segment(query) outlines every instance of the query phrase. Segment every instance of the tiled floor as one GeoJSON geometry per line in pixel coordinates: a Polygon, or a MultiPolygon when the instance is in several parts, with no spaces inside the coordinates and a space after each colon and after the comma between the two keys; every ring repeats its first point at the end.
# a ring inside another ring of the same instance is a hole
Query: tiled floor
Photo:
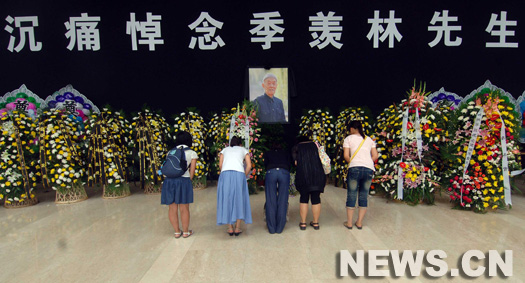
{"type": "MultiPolygon", "coordinates": [[[[102,200],[100,190],[89,190],[90,198],[83,202],[67,205],[54,204],[54,192],[38,193],[40,203],[36,206],[18,209],[0,209],[0,282],[192,282],[196,281],[261,282],[339,282],[339,250],[371,250],[378,249],[401,250],[444,250],[448,256],[445,260],[450,268],[457,267],[462,254],[469,249],[485,251],[513,249],[513,277],[507,278],[509,282],[522,282],[525,278],[525,196],[518,194],[513,195],[514,206],[511,210],[493,212],[483,215],[451,209],[444,197],[433,206],[422,205],[413,207],[400,203],[387,202],[383,197],[370,197],[370,207],[363,230],[348,230],[342,226],[345,216],[345,190],[328,185],[322,199],[321,230],[315,231],[309,227],[306,231],[299,231],[298,197],[290,198],[290,221],[282,234],[269,235],[263,217],[264,193],[251,196],[253,224],[244,226],[244,233],[237,238],[226,235],[226,228],[215,226],[216,186],[195,192],[195,202],[191,207],[191,227],[196,233],[187,239],[174,239],[172,229],[167,217],[167,207],[160,205],[160,196],[148,196],[135,188],[131,197],[114,200],[102,200]]],[[[445,276],[436,280],[421,275],[420,277],[408,277],[356,278],[376,282],[467,281],[464,277],[453,278],[445,276]]],[[[500,282],[502,278],[481,276],[474,281],[500,282]]]]}

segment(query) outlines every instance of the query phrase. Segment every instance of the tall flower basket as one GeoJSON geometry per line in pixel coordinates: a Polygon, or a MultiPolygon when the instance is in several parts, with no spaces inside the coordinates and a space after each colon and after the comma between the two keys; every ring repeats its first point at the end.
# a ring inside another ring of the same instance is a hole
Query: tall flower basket
{"type": "Polygon", "coordinates": [[[519,113],[511,95],[487,82],[485,85],[474,91],[462,101],[459,110],[459,116],[455,122],[455,137],[452,142],[454,152],[449,158],[454,163],[443,183],[449,195],[451,203],[457,208],[480,212],[511,207],[511,189],[510,174],[513,170],[517,170],[521,167],[518,161],[519,147],[518,143],[520,122],[519,113]]]}
{"type": "Polygon", "coordinates": [[[195,174],[192,182],[194,190],[199,190],[207,188],[208,161],[207,163],[209,151],[205,143],[207,136],[207,126],[203,118],[195,108],[191,108],[184,112],[180,113],[178,116],[174,117],[174,126],[173,126],[175,134],[180,131],[185,131],[191,134],[193,142],[191,149],[197,153],[198,157],[195,170],[195,174]]]}
{"type": "Polygon", "coordinates": [[[210,124],[210,128],[214,128],[212,137],[215,143],[211,146],[215,159],[212,165],[213,170],[218,170],[219,153],[224,147],[228,146],[230,135],[239,137],[244,141],[243,146],[249,147],[252,166],[252,170],[248,180],[248,185],[250,189],[250,193],[256,193],[257,189],[257,181],[264,177],[265,172],[262,154],[266,148],[262,139],[260,126],[258,124],[257,112],[253,103],[248,101],[244,101],[242,106],[238,106],[231,109],[232,113],[227,113],[223,112],[221,116],[214,119],[210,124]]]}
{"type": "Polygon", "coordinates": [[[448,134],[446,128],[448,123],[442,112],[433,108],[424,87],[417,88],[413,87],[408,93],[408,99],[404,100],[399,104],[392,105],[383,112],[377,119],[376,129],[377,147],[380,155],[376,169],[376,173],[373,180],[377,188],[384,190],[387,198],[400,199],[409,204],[415,205],[424,202],[430,204],[434,203],[435,198],[434,191],[439,188],[440,177],[437,173],[436,160],[440,160],[439,146],[447,140],[448,134]]]}
{"type": "Polygon", "coordinates": [[[84,172],[83,167],[85,162],[79,157],[80,145],[83,128],[82,123],[76,117],[57,109],[51,109],[43,113],[40,118],[39,128],[40,148],[40,161],[44,187],[52,187],[56,192],[55,203],[66,204],[73,203],[82,201],[88,198],[82,179],[84,172]]]}
{"type": "Polygon", "coordinates": [[[9,113],[2,114],[0,121],[0,129],[2,134],[0,138],[0,199],[5,199],[4,207],[9,208],[16,208],[30,206],[39,203],[33,192],[36,185],[36,178],[39,174],[36,170],[39,168],[37,162],[37,150],[35,146],[36,130],[36,123],[23,111],[16,110],[9,113]]]}
{"type": "Polygon", "coordinates": [[[126,158],[126,145],[124,144],[126,132],[131,132],[130,124],[119,114],[105,109],[99,114],[94,114],[89,121],[86,132],[89,140],[88,161],[88,185],[92,186],[96,184],[103,186],[103,198],[109,199],[125,197],[130,195],[130,188],[125,179],[127,167],[126,158]]]}
{"type": "Polygon", "coordinates": [[[168,150],[167,146],[167,142],[172,139],[170,132],[170,128],[164,117],[156,113],[151,112],[147,109],[133,118],[133,135],[136,142],[136,148],[138,152],[138,159],[140,182],[142,188],[146,194],[160,194],[162,186],[162,177],[157,173],[160,168],[168,150]]]}
{"type": "Polygon", "coordinates": [[[261,136],[261,129],[258,122],[256,106],[251,101],[244,101],[241,107],[238,105],[236,109],[232,114],[233,118],[228,123],[228,127],[227,138],[229,139],[234,136],[240,137],[244,142],[243,146],[249,147],[250,153],[250,157],[252,164],[252,169],[251,173],[248,177],[248,186],[250,190],[250,194],[256,193],[258,189],[257,181],[265,177],[264,163],[262,154],[267,149],[261,136]],[[232,126],[232,121],[234,122],[232,126]]]}

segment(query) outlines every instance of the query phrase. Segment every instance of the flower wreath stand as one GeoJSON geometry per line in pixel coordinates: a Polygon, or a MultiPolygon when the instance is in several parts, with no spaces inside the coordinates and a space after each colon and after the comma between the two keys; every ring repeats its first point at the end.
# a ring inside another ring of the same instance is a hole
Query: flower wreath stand
{"type": "Polygon", "coordinates": [[[454,142],[455,152],[450,158],[453,162],[453,167],[448,173],[445,182],[451,203],[457,208],[483,213],[492,210],[512,207],[511,197],[512,185],[510,179],[513,170],[517,170],[521,167],[518,161],[519,153],[518,136],[520,124],[520,115],[514,99],[511,94],[493,85],[488,80],[484,85],[473,91],[462,101],[459,109],[460,115],[457,119],[454,142]]]}
{"type": "Polygon", "coordinates": [[[408,99],[402,100],[401,104],[394,104],[384,110],[377,119],[376,126],[376,141],[379,157],[373,182],[376,188],[385,191],[385,196],[390,199],[401,199],[408,204],[415,205],[422,203],[433,204],[435,200],[435,192],[439,187],[440,177],[437,173],[435,160],[440,158],[438,145],[445,140],[448,135],[445,130],[447,123],[442,112],[434,109],[431,102],[428,98],[428,94],[422,86],[418,90],[414,86],[408,93],[408,99]]]}
{"type": "Polygon", "coordinates": [[[0,127],[2,134],[0,138],[0,199],[5,198],[4,207],[9,208],[18,208],[25,207],[37,204],[38,200],[32,191],[36,184],[34,181],[36,178],[35,173],[31,170],[36,168],[35,161],[31,161],[34,151],[30,145],[36,136],[35,126],[31,118],[24,111],[13,111],[12,114],[4,114],[1,119],[0,127]]]}
{"type": "Polygon", "coordinates": [[[55,203],[62,204],[67,204],[79,202],[87,199],[88,197],[81,179],[83,175],[83,160],[81,160],[79,153],[80,148],[79,143],[82,129],[81,125],[77,123],[76,117],[70,116],[70,114],[58,109],[53,109],[43,113],[40,118],[39,129],[41,150],[40,151],[40,160],[43,183],[44,187],[52,187],[56,192],[55,203]]]}
{"type": "Polygon", "coordinates": [[[162,176],[157,174],[162,164],[162,154],[168,152],[166,140],[171,138],[169,126],[163,117],[146,109],[137,116],[133,118],[134,136],[138,153],[139,174],[141,187],[145,194],[156,195],[161,194],[162,184],[162,176]]]}
{"type": "Polygon", "coordinates": [[[90,137],[88,155],[88,185],[92,187],[95,183],[103,186],[103,199],[111,199],[127,197],[131,194],[129,186],[125,181],[126,165],[124,148],[116,142],[123,134],[113,115],[110,111],[105,110],[98,115],[93,115],[94,119],[90,120],[88,133],[90,137]]]}
{"type": "Polygon", "coordinates": [[[4,203],[4,207],[8,209],[17,208],[21,208],[35,205],[39,202],[35,195],[31,198],[26,198],[21,201],[15,201],[7,203],[7,202],[4,203]]]}
{"type": "Polygon", "coordinates": [[[208,167],[208,172],[211,179],[216,180],[220,174],[219,165],[219,153],[224,147],[228,146],[227,142],[228,138],[228,131],[230,124],[231,118],[236,108],[232,108],[230,113],[227,109],[223,109],[220,114],[215,112],[208,123],[207,138],[207,142],[209,150],[209,157],[210,163],[208,167]]]}
{"type": "Polygon", "coordinates": [[[194,177],[192,181],[194,190],[201,190],[207,188],[207,180],[208,166],[207,159],[209,152],[205,142],[207,137],[207,126],[202,117],[195,108],[188,108],[186,112],[181,113],[174,118],[174,126],[173,126],[175,134],[179,131],[186,131],[191,134],[193,141],[192,149],[196,152],[199,158],[197,160],[194,177]]]}
{"type": "Polygon", "coordinates": [[[125,183],[121,184],[103,185],[103,196],[101,196],[105,199],[117,199],[126,197],[131,195],[130,188],[128,184],[125,183]]]}
{"type": "Polygon", "coordinates": [[[68,204],[80,202],[85,200],[89,198],[88,197],[87,194],[83,185],[77,185],[79,186],[74,186],[66,190],[57,189],[56,194],[55,203],[60,204],[68,204]]]}

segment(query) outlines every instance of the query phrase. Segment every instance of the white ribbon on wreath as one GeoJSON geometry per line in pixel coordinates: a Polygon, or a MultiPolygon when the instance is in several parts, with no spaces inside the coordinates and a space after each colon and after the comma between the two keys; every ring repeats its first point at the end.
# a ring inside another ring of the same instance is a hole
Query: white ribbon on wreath
{"type": "Polygon", "coordinates": [[[460,203],[463,204],[463,189],[467,170],[470,163],[471,158],[473,150],[474,150],[477,138],[479,134],[480,125],[481,125],[482,118],[484,115],[484,111],[483,107],[481,107],[477,114],[474,125],[471,138],[469,142],[469,145],[466,154],[464,166],[461,186],[460,191],[460,203]]]}
{"type": "MultiPolygon", "coordinates": [[[[400,165],[403,161],[404,153],[405,149],[405,145],[407,133],[408,115],[409,111],[408,107],[407,107],[403,116],[402,129],[402,152],[400,165]]],[[[401,200],[403,199],[403,185],[404,181],[403,176],[403,168],[399,165],[398,172],[397,195],[397,198],[401,200]]]]}
{"type": "Polygon", "coordinates": [[[497,112],[500,116],[501,122],[502,123],[501,128],[500,134],[502,153],[502,172],[503,176],[504,192],[505,204],[508,205],[512,205],[511,199],[510,182],[509,173],[508,158],[507,147],[506,136],[506,132],[504,120],[499,110],[497,110],[497,112]]]}
{"type": "MultiPolygon", "coordinates": [[[[244,122],[245,138],[244,137],[245,143],[245,148],[249,150],[250,146],[250,128],[248,119],[246,118],[244,122]]],[[[231,143],[231,139],[233,138],[236,126],[236,118],[239,116],[234,114],[231,119],[230,125],[229,136],[229,146],[231,143]]],[[[240,126],[238,127],[243,127],[241,126],[240,126]]]]}

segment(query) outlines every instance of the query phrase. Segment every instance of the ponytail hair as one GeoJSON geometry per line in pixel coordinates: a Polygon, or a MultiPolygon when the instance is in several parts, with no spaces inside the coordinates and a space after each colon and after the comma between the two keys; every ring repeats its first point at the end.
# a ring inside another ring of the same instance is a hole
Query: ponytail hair
{"type": "Polygon", "coordinates": [[[356,120],[353,120],[348,123],[348,127],[349,129],[352,128],[357,129],[359,133],[363,138],[364,140],[365,136],[361,122],[356,120]]]}

